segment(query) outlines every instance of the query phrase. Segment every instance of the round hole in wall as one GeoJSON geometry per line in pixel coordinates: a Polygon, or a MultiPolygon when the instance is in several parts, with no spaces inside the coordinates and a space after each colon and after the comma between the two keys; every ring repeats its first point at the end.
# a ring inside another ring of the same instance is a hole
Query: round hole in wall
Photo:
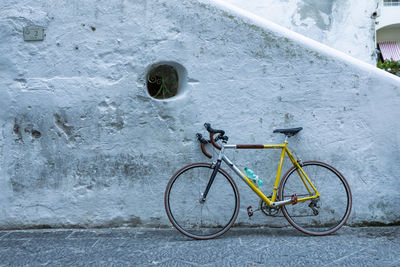
{"type": "Polygon", "coordinates": [[[173,62],[161,62],[151,66],[147,72],[146,83],[148,92],[150,96],[156,99],[163,100],[172,98],[180,94],[183,89],[184,82],[186,78],[186,72],[184,68],[180,64],[173,62]]]}

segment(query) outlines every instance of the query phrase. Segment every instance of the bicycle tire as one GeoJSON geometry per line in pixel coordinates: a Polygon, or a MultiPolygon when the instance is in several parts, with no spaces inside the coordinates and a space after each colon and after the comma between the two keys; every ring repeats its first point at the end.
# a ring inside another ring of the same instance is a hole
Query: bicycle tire
{"type": "Polygon", "coordinates": [[[234,223],[238,215],[240,203],[239,192],[234,181],[226,171],[220,168],[209,191],[205,202],[201,202],[200,200],[214,169],[214,166],[208,163],[195,163],[185,166],[173,175],[167,185],[164,198],[166,213],[173,226],[180,232],[189,237],[202,240],[215,238],[225,233],[234,223]]]}
{"type": "MultiPolygon", "coordinates": [[[[282,206],[282,212],[290,224],[301,232],[311,235],[320,236],[331,234],[335,232],[345,224],[350,215],[352,206],[352,197],[350,188],[346,180],[340,172],[333,167],[325,163],[317,161],[309,161],[303,163],[302,168],[316,188],[320,194],[320,198],[312,204],[312,201],[300,202],[293,204],[282,206]],[[315,214],[313,208],[317,210],[319,214],[315,214]]],[[[284,176],[279,187],[279,196],[281,200],[286,199],[297,193],[298,198],[310,196],[306,188],[301,180],[296,167],[292,167],[284,176]]]]}

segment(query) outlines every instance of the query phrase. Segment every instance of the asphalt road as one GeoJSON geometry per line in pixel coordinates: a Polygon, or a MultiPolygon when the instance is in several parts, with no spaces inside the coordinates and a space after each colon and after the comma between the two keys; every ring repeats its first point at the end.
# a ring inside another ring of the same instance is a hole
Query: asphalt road
{"type": "Polygon", "coordinates": [[[376,227],[356,228],[344,227],[333,235],[322,237],[313,237],[305,235],[291,228],[254,228],[233,228],[220,238],[214,240],[200,241],[192,240],[182,235],[174,229],[153,229],[131,228],[105,229],[56,229],[0,231],[0,266],[275,266],[400,266],[400,227],[376,227]]]}

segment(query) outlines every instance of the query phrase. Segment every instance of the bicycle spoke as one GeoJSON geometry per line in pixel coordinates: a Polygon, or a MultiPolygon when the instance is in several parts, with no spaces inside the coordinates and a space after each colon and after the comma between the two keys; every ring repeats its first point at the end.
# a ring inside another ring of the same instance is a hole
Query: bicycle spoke
{"type": "MultiPolygon", "coordinates": [[[[294,227],[306,233],[314,235],[324,235],[329,234],[339,229],[345,222],[350,214],[351,204],[351,194],[346,181],[334,168],[324,163],[318,162],[306,162],[302,168],[310,180],[320,193],[320,197],[316,199],[308,200],[304,202],[300,202],[294,205],[285,205],[282,209],[283,214],[294,227]]],[[[284,177],[280,186],[280,196],[286,198],[296,193],[299,199],[305,195],[304,184],[300,183],[300,178],[297,172],[293,170],[284,177]]]]}
{"type": "Polygon", "coordinates": [[[197,207],[195,206],[199,206],[195,204],[194,206],[193,204],[193,207],[186,211],[185,210],[184,217],[183,216],[182,221],[185,221],[188,217],[189,214],[191,214],[191,212],[197,207]]]}
{"type": "Polygon", "coordinates": [[[201,202],[203,192],[206,188],[213,170],[210,164],[195,164],[189,166],[176,174],[171,180],[166,189],[166,206],[167,214],[173,225],[184,234],[197,239],[206,239],[215,237],[224,233],[233,223],[237,216],[239,202],[237,190],[236,186],[231,178],[225,173],[219,170],[211,186],[205,201],[201,202]],[[181,187],[186,188],[181,191],[181,187]]]}

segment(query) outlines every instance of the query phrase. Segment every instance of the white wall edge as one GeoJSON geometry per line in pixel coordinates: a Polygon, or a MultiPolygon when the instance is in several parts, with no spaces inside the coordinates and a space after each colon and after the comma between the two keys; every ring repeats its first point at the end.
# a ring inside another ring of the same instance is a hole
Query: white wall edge
{"type": "Polygon", "coordinates": [[[345,63],[350,64],[368,72],[371,72],[383,78],[387,79],[389,78],[395,84],[400,86],[400,77],[387,72],[367,63],[346,54],[340,51],[316,41],[312,39],[281,26],[263,18],[255,14],[233,5],[222,0],[198,0],[200,1],[214,6],[237,17],[242,19],[246,22],[254,25],[266,30],[272,31],[289,39],[327,56],[345,61],[345,63]]]}

